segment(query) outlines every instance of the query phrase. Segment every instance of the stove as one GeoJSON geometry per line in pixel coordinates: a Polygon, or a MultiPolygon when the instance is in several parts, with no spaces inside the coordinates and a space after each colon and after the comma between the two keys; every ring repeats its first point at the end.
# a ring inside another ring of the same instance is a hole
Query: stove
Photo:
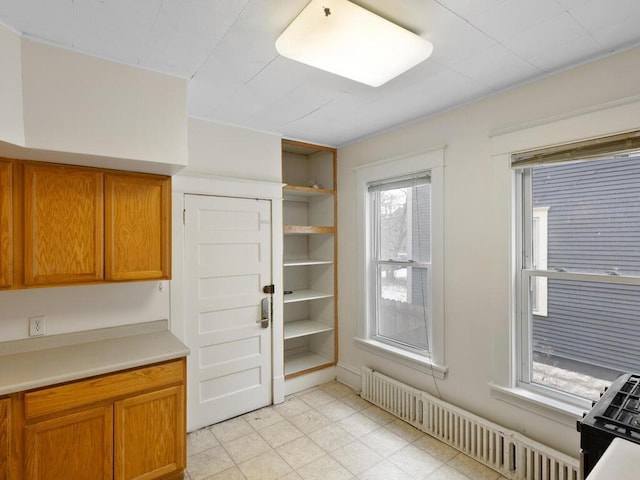
{"type": "Polygon", "coordinates": [[[619,437],[635,443],[640,444],[640,374],[623,374],[614,381],[611,386],[602,393],[600,399],[593,404],[593,409],[577,423],[577,428],[580,433],[581,463],[583,479],[588,475],[614,438],[619,437]]]}

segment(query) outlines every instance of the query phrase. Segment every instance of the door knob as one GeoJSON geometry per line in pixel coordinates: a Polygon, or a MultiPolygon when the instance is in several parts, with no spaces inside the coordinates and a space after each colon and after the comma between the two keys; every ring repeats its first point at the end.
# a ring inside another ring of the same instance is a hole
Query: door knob
{"type": "Polygon", "coordinates": [[[256,323],[260,323],[262,328],[267,328],[271,319],[271,311],[270,298],[266,297],[261,300],[261,319],[257,320],[256,323]]]}

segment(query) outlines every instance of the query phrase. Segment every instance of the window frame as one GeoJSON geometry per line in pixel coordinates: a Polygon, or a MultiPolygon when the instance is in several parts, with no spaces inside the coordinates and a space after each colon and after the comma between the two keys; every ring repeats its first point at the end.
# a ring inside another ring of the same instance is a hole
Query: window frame
{"type": "MultiPolygon", "coordinates": [[[[384,186],[389,185],[389,189],[376,189],[368,192],[369,209],[367,214],[371,216],[369,220],[370,230],[367,238],[369,257],[369,274],[367,286],[369,302],[370,339],[379,342],[422,356],[430,358],[431,345],[429,341],[429,350],[422,349],[416,346],[402,343],[379,334],[380,324],[381,285],[378,270],[381,265],[388,265],[403,268],[416,268],[426,272],[427,290],[427,298],[431,299],[432,281],[431,274],[432,266],[431,262],[422,262],[410,260],[379,259],[380,239],[381,232],[378,205],[370,198],[374,195],[379,198],[378,192],[398,188],[397,184],[404,180],[403,175],[369,183],[368,187],[375,185],[384,186]]],[[[422,182],[431,186],[431,172],[426,170],[422,172],[418,172],[417,177],[428,177],[428,181],[422,182]]],[[[427,340],[433,339],[432,321],[428,323],[427,340]]],[[[431,301],[426,307],[426,316],[431,319],[433,315],[431,301]]],[[[412,196],[408,202],[409,208],[413,208],[410,204],[414,200],[412,196]]],[[[407,229],[407,235],[414,232],[407,229]]],[[[407,282],[411,281],[408,274],[407,282]]],[[[412,291],[408,288],[407,295],[412,291]]],[[[431,235],[431,225],[428,231],[431,235]]],[[[430,192],[430,206],[431,204],[431,190],[430,192]]],[[[431,237],[428,242],[431,244],[431,237]]]]}
{"type": "Polygon", "coordinates": [[[501,221],[495,224],[497,248],[508,253],[503,265],[504,285],[509,285],[503,312],[499,320],[504,336],[498,337],[496,345],[503,362],[494,362],[492,379],[488,381],[493,397],[502,402],[546,418],[570,428],[575,428],[575,420],[591,407],[590,403],[584,407],[577,407],[564,401],[550,397],[546,392],[537,393],[518,386],[517,374],[519,359],[516,353],[518,348],[517,311],[515,299],[517,294],[516,247],[520,230],[517,225],[515,172],[512,166],[513,154],[603,137],[637,129],[640,116],[640,100],[636,97],[625,97],[606,103],[593,103],[577,110],[573,110],[550,117],[543,117],[489,131],[493,192],[493,199],[496,215],[501,221]]]}
{"type": "MultiPolygon", "coordinates": [[[[640,276],[628,275],[611,275],[607,273],[597,273],[574,271],[558,271],[534,265],[533,221],[536,215],[536,209],[546,209],[548,214],[549,207],[533,207],[532,172],[536,165],[529,165],[521,167],[514,166],[514,188],[515,218],[514,224],[515,256],[515,319],[515,386],[535,394],[567,405],[574,408],[588,410],[591,405],[591,400],[566,392],[533,382],[533,361],[532,316],[536,314],[531,306],[530,281],[543,280],[545,285],[548,279],[553,279],[625,285],[640,285],[640,276]]],[[[612,157],[616,152],[610,152],[612,157]]]]}
{"type": "Polygon", "coordinates": [[[356,180],[356,203],[358,223],[356,236],[358,256],[357,264],[358,278],[357,299],[357,331],[354,340],[359,347],[389,359],[431,374],[437,378],[444,379],[448,371],[444,359],[444,267],[444,211],[443,207],[444,163],[444,146],[422,153],[370,163],[354,168],[356,180]],[[372,336],[371,310],[372,300],[369,287],[372,274],[369,259],[371,255],[371,217],[368,184],[415,174],[429,170],[431,177],[431,263],[429,282],[431,286],[431,334],[429,340],[431,351],[430,355],[382,342],[372,336]]]}

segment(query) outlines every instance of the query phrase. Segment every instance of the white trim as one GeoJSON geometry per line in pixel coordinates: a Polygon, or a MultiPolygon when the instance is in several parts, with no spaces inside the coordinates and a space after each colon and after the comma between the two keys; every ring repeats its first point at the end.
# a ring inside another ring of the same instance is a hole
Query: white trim
{"type": "MultiPolygon", "coordinates": [[[[431,350],[431,359],[427,363],[441,366],[445,365],[444,338],[444,166],[444,146],[438,148],[415,155],[407,155],[375,162],[355,168],[356,192],[356,206],[359,219],[356,240],[360,253],[357,259],[357,336],[359,340],[366,340],[370,338],[368,322],[369,294],[367,290],[368,262],[369,254],[367,236],[370,228],[368,211],[369,205],[367,187],[369,183],[385,179],[429,170],[431,174],[432,216],[432,268],[430,269],[432,290],[432,320],[430,344],[431,350]]],[[[387,357],[390,351],[376,348],[372,351],[378,354],[384,351],[387,357]]],[[[416,362],[409,362],[412,368],[416,367],[416,362]]],[[[396,356],[401,361],[406,360],[401,356],[396,356]]]]}
{"type": "MultiPolygon", "coordinates": [[[[603,104],[531,124],[494,132],[490,135],[491,143],[492,161],[497,165],[504,166],[511,165],[511,157],[513,153],[593,139],[640,129],[640,95],[621,100],[603,104]]],[[[522,231],[517,212],[519,201],[523,194],[519,181],[522,177],[519,172],[512,169],[511,223],[509,285],[511,286],[509,299],[511,316],[509,324],[511,342],[509,346],[510,378],[505,380],[506,385],[493,385],[492,390],[499,393],[496,397],[553,419],[557,421],[558,415],[549,416],[549,404],[552,410],[576,413],[569,407],[565,409],[562,405],[569,405],[536,390],[535,385],[527,386],[518,385],[519,372],[527,361],[520,358],[523,350],[527,350],[526,345],[521,344],[523,336],[519,319],[524,307],[515,301],[518,295],[525,296],[518,265],[518,241],[522,231]]],[[[547,278],[563,278],[566,274],[559,272],[543,272],[547,278]]],[[[638,280],[622,280],[616,277],[606,279],[615,283],[634,283],[638,280]]],[[[597,275],[584,275],[582,279],[594,281],[600,280],[597,275]]]]}
{"type": "MultiPolygon", "coordinates": [[[[352,170],[357,173],[360,170],[369,170],[375,167],[382,166],[399,161],[406,160],[410,160],[418,157],[423,158],[430,158],[432,153],[442,157],[440,160],[433,158],[434,163],[433,166],[444,166],[444,151],[447,146],[443,144],[415,152],[408,153],[367,163],[353,167],[352,170]]],[[[415,171],[419,171],[422,169],[418,169],[415,171]]]]}
{"type": "Polygon", "coordinates": [[[603,108],[590,109],[584,112],[575,112],[567,116],[531,126],[524,127],[504,133],[497,133],[491,136],[491,146],[492,156],[507,155],[518,152],[560,145],[628,132],[640,128],[640,96],[630,98],[620,103],[614,102],[613,106],[607,105],[603,108]]]}
{"type": "Polygon", "coordinates": [[[207,174],[197,174],[191,173],[188,175],[175,175],[172,179],[172,191],[177,192],[196,194],[237,197],[248,198],[271,199],[279,199],[283,198],[282,188],[285,184],[277,182],[271,182],[247,180],[227,177],[223,177],[207,174]]]}
{"type": "Polygon", "coordinates": [[[493,397],[509,404],[544,417],[556,422],[575,428],[577,420],[581,419],[583,415],[587,410],[583,408],[561,401],[553,399],[548,396],[536,393],[528,389],[516,387],[510,388],[498,385],[494,383],[488,383],[493,397]]]}
{"type": "Polygon", "coordinates": [[[406,350],[392,346],[388,344],[368,339],[354,337],[354,341],[356,342],[356,346],[392,361],[399,363],[416,370],[442,380],[446,379],[449,367],[433,363],[428,357],[412,353],[406,350]]]}
{"type": "Polygon", "coordinates": [[[566,119],[581,116],[586,116],[592,113],[608,109],[640,102],[640,94],[625,98],[590,106],[553,116],[527,123],[496,130],[489,134],[490,138],[503,136],[507,136],[513,133],[556,122],[566,119]]]}
{"type": "Polygon", "coordinates": [[[336,366],[332,366],[326,368],[308,373],[288,379],[284,383],[284,394],[289,395],[330,382],[336,379],[336,366]]]}
{"type": "Polygon", "coordinates": [[[358,392],[362,391],[361,390],[362,381],[361,370],[355,367],[339,362],[336,367],[337,375],[337,380],[342,383],[352,388],[358,392]]]}
{"type": "Polygon", "coordinates": [[[171,331],[181,340],[185,339],[186,320],[184,266],[184,240],[185,230],[183,221],[184,201],[184,194],[223,196],[242,198],[257,198],[271,201],[272,249],[272,280],[277,292],[273,296],[272,343],[272,399],[274,404],[283,402],[286,391],[284,377],[284,361],[282,353],[284,349],[283,328],[283,310],[277,307],[283,305],[283,269],[278,267],[282,265],[283,237],[278,232],[283,232],[282,201],[282,183],[238,179],[204,174],[192,174],[186,175],[177,175],[172,178],[172,271],[170,310],[171,314],[171,331]]]}

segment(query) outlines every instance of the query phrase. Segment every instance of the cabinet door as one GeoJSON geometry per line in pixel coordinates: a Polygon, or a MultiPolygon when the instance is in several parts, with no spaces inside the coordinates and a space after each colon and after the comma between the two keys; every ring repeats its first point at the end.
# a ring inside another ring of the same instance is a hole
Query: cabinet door
{"type": "Polygon", "coordinates": [[[63,479],[68,480],[105,480],[113,478],[113,407],[109,405],[75,413],[33,424],[26,427],[25,441],[26,445],[26,478],[33,480],[63,479]]]}
{"type": "Polygon", "coordinates": [[[90,169],[58,165],[27,164],[24,167],[24,279],[26,285],[57,284],[85,282],[94,281],[103,279],[103,173],[90,169]]]}
{"type": "Polygon", "coordinates": [[[10,287],[13,282],[13,230],[13,222],[12,217],[13,213],[12,200],[13,189],[12,174],[12,164],[10,161],[0,160],[0,288],[5,287],[10,287]]]}
{"type": "Polygon", "coordinates": [[[150,175],[122,174],[106,174],[106,276],[108,280],[166,279],[170,277],[170,178],[150,175]]]}
{"type": "Polygon", "coordinates": [[[10,435],[10,426],[9,419],[10,409],[9,411],[10,403],[10,399],[1,399],[0,402],[0,479],[5,479],[9,478],[9,459],[10,445],[9,441],[10,435]]]}
{"type": "Polygon", "coordinates": [[[186,462],[186,435],[184,386],[177,386],[121,400],[115,404],[115,458],[114,479],[119,480],[150,480],[173,474],[178,474],[184,470],[186,462]]]}

